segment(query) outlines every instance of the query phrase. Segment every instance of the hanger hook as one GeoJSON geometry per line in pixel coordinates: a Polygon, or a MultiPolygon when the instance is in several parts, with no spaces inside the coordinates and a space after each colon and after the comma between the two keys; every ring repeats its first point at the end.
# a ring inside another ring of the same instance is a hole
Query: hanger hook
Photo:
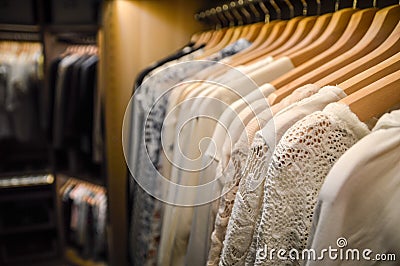
{"type": "Polygon", "coordinates": [[[337,0],[335,2],[335,11],[336,13],[339,9],[340,2],[341,1],[337,0]]]}
{"type": "Polygon", "coordinates": [[[245,7],[244,5],[244,1],[243,0],[239,0],[238,3],[238,4],[241,8],[240,9],[241,12],[244,16],[246,21],[246,24],[250,24],[251,22],[251,15],[245,7]]]}
{"type": "Polygon", "coordinates": [[[270,13],[268,9],[265,5],[262,0],[258,2],[260,7],[264,13],[264,19],[265,23],[269,23],[270,21],[270,13]]]}
{"type": "Polygon", "coordinates": [[[231,27],[235,26],[235,19],[230,12],[229,7],[227,4],[225,4],[222,6],[223,12],[226,16],[228,19],[229,23],[229,27],[231,27]]]}
{"type": "Polygon", "coordinates": [[[253,0],[249,0],[245,1],[247,2],[253,15],[254,15],[256,21],[259,22],[260,20],[260,14],[256,8],[255,7],[253,3],[253,0]]]}
{"type": "Polygon", "coordinates": [[[321,13],[321,1],[320,0],[316,0],[317,6],[317,15],[319,16],[321,13]]]}
{"type": "Polygon", "coordinates": [[[203,11],[199,13],[199,20],[203,22],[203,23],[210,24],[205,12],[206,11],[203,11]]]}
{"type": "Polygon", "coordinates": [[[221,6],[217,6],[215,9],[216,15],[218,17],[221,19],[223,27],[229,26],[229,21],[224,15],[222,11],[222,7],[221,6]]]}
{"type": "MultiPolygon", "coordinates": [[[[205,12],[204,10],[205,16],[206,18],[211,19],[214,23],[216,22],[212,19],[211,15],[211,11],[210,10],[206,10],[205,12]]],[[[217,22],[215,26],[216,31],[218,28],[219,30],[219,20],[217,20],[217,22]]]]}
{"type": "Polygon", "coordinates": [[[231,3],[230,1],[230,10],[231,10],[233,15],[235,16],[238,21],[238,25],[240,26],[244,24],[243,19],[239,12],[238,12],[236,8],[237,8],[237,6],[236,2],[232,1],[231,3]]]}
{"type": "Polygon", "coordinates": [[[302,12],[303,16],[307,16],[308,12],[308,6],[306,0],[301,0],[302,2],[303,8],[302,12]]]}
{"type": "Polygon", "coordinates": [[[229,7],[230,6],[226,5],[224,10],[224,6],[222,6],[221,16],[222,15],[225,19],[226,17],[228,27],[232,27],[235,26],[235,19],[232,15],[229,9],[229,7]]]}
{"type": "Polygon", "coordinates": [[[290,16],[289,14],[290,18],[292,18],[294,17],[294,8],[291,2],[289,1],[291,0],[284,0],[284,1],[288,7],[289,8],[290,16]]]}
{"type": "Polygon", "coordinates": [[[353,0],[353,9],[357,9],[357,0],[353,0]]]}
{"type": "Polygon", "coordinates": [[[215,15],[222,21],[223,21],[222,25],[224,26],[222,27],[229,25],[229,22],[222,13],[222,8],[221,6],[217,6],[215,9],[216,14],[215,15]]]}
{"type": "MultiPolygon", "coordinates": [[[[375,0],[373,0],[373,8],[376,8],[377,4],[377,1],[375,0]]],[[[400,4],[400,1],[399,2],[400,4]]]]}
{"type": "Polygon", "coordinates": [[[210,11],[211,15],[216,18],[216,19],[218,22],[216,26],[216,30],[221,29],[223,27],[224,23],[224,21],[220,19],[220,18],[217,13],[215,8],[212,8],[210,11]]]}
{"type": "Polygon", "coordinates": [[[277,15],[277,19],[281,20],[279,19],[281,19],[281,10],[274,0],[270,0],[271,5],[272,5],[275,10],[277,15]]]}

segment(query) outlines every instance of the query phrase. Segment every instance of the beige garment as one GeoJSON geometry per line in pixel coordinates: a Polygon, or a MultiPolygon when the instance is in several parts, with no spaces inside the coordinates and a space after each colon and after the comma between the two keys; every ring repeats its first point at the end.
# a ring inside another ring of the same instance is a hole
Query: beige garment
{"type": "MultiPolygon", "coordinates": [[[[276,89],[270,84],[265,84],[257,90],[253,91],[244,97],[243,97],[232,104],[225,110],[218,120],[218,123],[215,128],[212,138],[214,145],[210,145],[206,151],[205,155],[216,160],[217,162],[221,162],[225,167],[227,163],[227,160],[223,160],[222,152],[225,140],[229,138],[229,134],[233,133],[229,129],[229,127],[234,120],[239,116],[240,112],[247,108],[255,109],[253,105],[255,101],[265,98],[266,99],[266,95],[268,95],[276,89]]],[[[266,108],[268,108],[268,103],[265,101],[266,108]]]]}
{"type": "MultiPolygon", "coordinates": [[[[206,114],[217,120],[227,106],[239,98],[254,90],[256,84],[263,84],[269,82],[294,68],[289,58],[282,58],[249,74],[249,77],[244,77],[233,80],[223,85],[230,89],[222,88],[216,88],[209,100],[201,99],[204,108],[196,109],[182,106],[180,114],[184,109],[184,113],[178,120],[177,129],[194,114],[206,114]],[[213,96],[226,105],[225,107],[221,104],[211,104],[213,96]],[[254,81],[248,78],[254,78],[254,81]]],[[[175,145],[180,145],[180,149],[174,148],[173,162],[179,167],[172,167],[170,179],[175,183],[189,186],[198,184],[199,180],[199,173],[193,171],[201,168],[202,162],[198,158],[200,152],[198,149],[199,140],[208,135],[210,138],[212,131],[209,135],[208,129],[215,127],[215,121],[212,119],[195,119],[186,125],[187,129],[180,132],[180,139],[175,141],[175,145]],[[181,169],[189,169],[193,172],[188,172],[181,169]],[[197,159],[193,161],[187,158],[194,158],[197,159]]],[[[179,265],[183,264],[190,232],[190,227],[193,216],[193,208],[184,207],[167,206],[164,214],[162,234],[161,240],[159,262],[169,262],[175,265],[179,265]]],[[[170,201],[180,204],[186,205],[195,203],[197,197],[195,192],[188,193],[181,189],[178,191],[169,188],[168,193],[170,201]]],[[[208,192],[196,193],[203,196],[207,195],[208,192]]],[[[202,198],[199,202],[204,202],[202,198]]]]}
{"type": "MultiPolygon", "coordinates": [[[[204,184],[213,181],[210,177],[215,177],[215,170],[220,160],[221,146],[226,135],[227,129],[226,129],[234,118],[239,115],[239,111],[246,107],[251,107],[251,109],[255,109],[254,102],[261,98],[266,99],[267,95],[274,91],[273,87],[269,85],[270,86],[263,86],[231,104],[223,113],[219,118],[212,137],[213,145],[209,145],[208,149],[202,157],[202,166],[207,166],[201,171],[199,179],[199,184],[204,184]]],[[[193,217],[188,248],[186,255],[186,264],[203,265],[206,263],[211,240],[210,237],[211,234],[215,216],[210,217],[211,205],[215,203],[210,203],[201,206],[195,207],[193,217]]],[[[202,195],[199,194],[196,196],[200,202],[202,195]]]]}
{"type": "MultiPolygon", "coordinates": [[[[169,178],[172,182],[176,182],[173,173],[174,152],[175,148],[171,148],[177,141],[176,128],[180,126],[179,121],[186,114],[185,110],[189,108],[188,103],[184,100],[195,98],[204,91],[201,85],[200,87],[189,89],[191,88],[185,88],[181,93],[177,92],[175,95],[173,90],[171,100],[169,104],[167,117],[169,114],[170,118],[166,118],[165,122],[167,127],[166,127],[162,137],[164,149],[169,148],[168,152],[164,151],[161,168],[165,173],[165,177],[169,178]],[[176,112],[172,112],[173,109],[176,112]],[[166,143],[163,141],[169,141],[166,143]],[[170,172],[166,171],[170,170],[170,172]]],[[[158,265],[171,265],[172,255],[172,250],[174,239],[174,234],[177,229],[177,224],[172,222],[175,218],[175,206],[171,205],[165,205],[163,217],[163,220],[159,250],[158,261],[158,265]]],[[[174,192],[168,187],[164,189],[164,193],[170,198],[170,202],[173,202],[174,192]]]]}
{"type": "MultiPolygon", "coordinates": [[[[180,93],[176,93],[172,98],[177,100],[173,102],[169,105],[167,115],[172,117],[165,120],[166,128],[164,134],[167,141],[162,145],[171,149],[166,153],[162,159],[162,169],[168,171],[165,176],[169,178],[173,183],[179,184],[180,157],[184,154],[188,154],[184,149],[185,140],[191,135],[191,123],[184,124],[192,117],[191,109],[198,110],[199,107],[206,99],[210,94],[223,88],[217,84],[212,84],[204,83],[199,85],[195,83],[185,87],[180,93]],[[183,130],[180,128],[184,125],[183,130]],[[171,112],[174,108],[175,112],[171,112]],[[178,131],[180,135],[176,135],[178,131]],[[172,165],[173,162],[176,166],[172,165]]],[[[182,208],[171,205],[167,205],[164,212],[159,257],[159,265],[169,265],[170,261],[174,265],[177,263],[182,263],[182,248],[175,249],[173,245],[178,231],[176,220],[180,211],[192,211],[187,208],[182,208]]],[[[173,187],[165,188],[165,192],[172,203],[178,195],[177,191],[173,187]]],[[[236,75],[235,71],[226,75],[236,75]]]]}
{"type": "MultiPolygon", "coordinates": [[[[214,82],[221,84],[225,84],[225,82],[234,80],[239,76],[243,75],[238,69],[228,67],[223,64],[217,63],[217,65],[230,69],[222,75],[214,78],[210,77],[206,79],[203,77],[204,80],[211,81],[213,83],[203,82],[201,77],[204,73],[200,71],[199,77],[192,77],[190,80],[200,79],[201,81],[182,84],[172,90],[169,98],[167,112],[162,131],[162,142],[164,150],[162,151],[161,158],[161,172],[163,176],[169,179],[171,174],[172,168],[174,138],[176,126],[179,118],[179,113],[181,109],[181,103],[186,99],[196,97],[200,92],[204,96],[216,89],[220,85],[213,85],[214,82]],[[190,94],[195,96],[187,97],[190,94]]],[[[241,71],[245,74],[253,69],[252,65],[241,68],[241,71]]],[[[236,110],[236,106],[232,106],[232,110],[236,110]]],[[[208,71],[211,67],[210,67],[202,71],[208,71]]]]}
{"type": "MultiPolygon", "coordinates": [[[[364,259],[362,252],[366,249],[370,249],[372,254],[365,254],[373,260],[376,254],[387,254],[394,253],[398,256],[400,248],[400,234],[398,228],[400,221],[400,211],[398,207],[400,200],[400,110],[382,116],[370,134],[357,143],[342,155],[332,168],[327,176],[319,194],[317,206],[314,213],[312,230],[309,241],[309,248],[313,248],[317,254],[321,255],[321,250],[330,246],[339,250],[338,239],[343,238],[339,243],[343,250],[357,249],[361,259],[357,263],[364,265],[376,265],[377,261],[364,259]],[[348,245],[342,246],[346,241],[348,245]]],[[[355,265],[355,260],[330,260],[327,255],[323,260],[318,261],[309,260],[306,265],[355,265]]],[[[385,265],[399,265],[396,261],[380,262],[385,265]]]]}
{"type": "Polygon", "coordinates": [[[222,161],[223,166],[228,164],[233,147],[238,140],[241,134],[245,129],[246,125],[250,122],[251,119],[255,117],[264,110],[270,109],[267,99],[263,98],[265,99],[260,99],[255,102],[250,106],[246,106],[232,122],[229,126],[228,130],[229,134],[227,138],[226,137],[222,149],[222,161]]]}
{"type": "MultiPolygon", "coordinates": [[[[369,133],[369,128],[356,117],[347,106],[339,103],[332,103],[322,111],[315,112],[302,119],[295,124],[283,135],[276,148],[272,157],[265,181],[262,209],[261,221],[257,229],[257,249],[255,265],[287,265],[288,261],[283,261],[276,257],[270,259],[270,256],[264,257],[268,253],[267,248],[277,248],[287,250],[295,249],[301,252],[306,246],[311,227],[313,213],[321,186],[326,176],[333,165],[346,151],[358,141],[369,133]]],[[[289,262],[293,265],[298,265],[302,262],[295,259],[289,262]]]]}
{"type": "MultiPolygon", "coordinates": [[[[216,217],[214,230],[211,237],[212,242],[208,262],[209,265],[218,265],[220,255],[222,248],[222,242],[224,238],[229,218],[231,212],[237,189],[233,188],[221,197],[219,204],[219,210],[217,215],[215,210],[212,214],[212,216],[216,217]]],[[[297,101],[315,93],[319,89],[313,85],[307,85],[298,89],[292,94],[276,105],[271,107],[271,110],[266,110],[254,119],[246,128],[250,126],[250,129],[259,129],[259,127],[269,121],[273,114],[297,101]]],[[[255,131],[251,132],[243,132],[240,142],[235,145],[234,151],[232,154],[232,159],[228,165],[227,171],[223,173],[230,180],[239,173],[244,163],[247,156],[248,147],[248,140],[247,136],[255,134],[255,131]],[[239,143],[243,144],[238,146],[239,143]]],[[[223,184],[225,190],[227,191],[229,186],[231,189],[232,183],[223,184]]],[[[221,188],[217,191],[221,194],[221,188]]]]}
{"type": "Polygon", "coordinates": [[[163,177],[170,179],[171,170],[172,164],[173,150],[173,146],[175,139],[175,131],[177,122],[181,108],[181,104],[191,92],[194,96],[202,90],[203,83],[192,83],[190,84],[182,84],[178,86],[172,90],[168,99],[168,105],[162,129],[161,142],[162,140],[162,147],[160,157],[160,170],[159,170],[163,177]],[[198,84],[197,90],[195,89],[198,84]]]}
{"type": "Polygon", "coordinates": [[[278,78],[284,74],[295,68],[293,64],[290,59],[291,58],[286,57],[282,57],[270,63],[269,64],[259,68],[248,74],[249,77],[254,80],[255,83],[260,85],[268,83],[278,78]]]}
{"type": "MultiPolygon", "coordinates": [[[[186,116],[182,116],[181,122],[183,123],[188,118],[203,115],[215,118],[213,119],[200,118],[192,120],[187,125],[187,130],[180,131],[180,138],[187,141],[180,141],[181,148],[181,152],[189,158],[195,159],[200,157],[200,152],[197,145],[202,138],[212,135],[216,121],[229,104],[238,99],[239,95],[245,95],[255,88],[250,86],[246,86],[242,88],[237,88],[233,91],[224,87],[220,87],[214,90],[204,98],[199,98],[191,104],[190,112],[185,113],[186,116]],[[197,103],[201,103],[199,109],[197,103]]],[[[171,265],[182,265],[184,262],[191,226],[193,215],[193,207],[180,207],[174,206],[172,209],[172,218],[166,227],[169,228],[168,235],[172,238],[171,253],[171,265]]],[[[171,180],[181,185],[188,186],[198,185],[199,180],[199,173],[183,171],[177,168],[172,168],[171,180]]],[[[191,205],[196,204],[196,194],[179,190],[172,193],[176,202],[186,205],[191,205]]],[[[201,166],[201,160],[187,160],[182,155],[175,153],[174,162],[178,162],[178,165],[185,169],[194,170],[201,166]]],[[[206,195],[203,191],[199,195],[206,195]]],[[[200,202],[204,202],[202,198],[200,202]]]]}

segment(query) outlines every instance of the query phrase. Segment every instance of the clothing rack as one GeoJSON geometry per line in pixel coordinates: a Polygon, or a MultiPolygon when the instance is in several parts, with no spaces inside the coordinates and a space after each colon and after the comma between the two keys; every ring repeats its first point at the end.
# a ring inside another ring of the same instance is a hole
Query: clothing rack
{"type": "Polygon", "coordinates": [[[95,187],[95,188],[100,190],[106,193],[106,189],[103,185],[99,184],[96,184],[90,180],[86,180],[80,177],[79,178],[71,177],[63,175],[62,177],[65,179],[67,179],[65,184],[64,185],[68,183],[73,184],[82,184],[86,185],[90,187],[95,187]]]}
{"type": "Polygon", "coordinates": [[[322,6],[326,9],[333,8],[326,5],[329,3],[322,4],[320,0],[313,1],[297,0],[238,0],[234,1],[224,1],[218,6],[203,10],[194,15],[195,19],[198,21],[217,28],[222,27],[250,24],[263,21],[266,22],[277,19],[288,19],[296,16],[305,15],[320,14],[322,6]]]}
{"type": "Polygon", "coordinates": [[[9,176],[2,178],[0,178],[0,188],[20,187],[25,186],[30,186],[47,185],[52,184],[54,181],[54,176],[50,174],[33,174],[29,175],[23,175],[9,176]]]}
{"type": "Polygon", "coordinates": [[[97,40],[96,33],[61,33],[57,35],[57,41],[69,44],[86,45],[95,45],[97,44],[97,40]]]}
{"type": "Polygon", "coordinates": [[[62,43],[73,44],[97,44],[97,35],[100,28],[96,25],[70,25],[66,26],[60,25],[53,25],[48,27],[48,32],[55,36],[57,41],[62,43]]]}
{"type": "Polygon", "coordinates": [[[0,24],[0,40],[19,41],[37,42],[42,40],[42,34],[41,36],[40,26],[36,25],[29,25],[9,24],[0,24]]]}
{"type": "Polygon", "coordinates": [[[64,248],[66,258],[72,263],[79,265],[104,265],[99,260],[107,258],[107,238],[105,234],[106,223],[108,214],[107,207],[107,191],[105,187],[101,186],[72,177],[64,176],[65,182],[58,190],[60,204],[62,210],[59,214],[59,218],[64,224],[63,237],[65,240],[66,245],[64,248]],[[85,212],[84,216],[80,215],[85,212]],[[92,251],[91,247],[95,247],[92,251]]]}
{"type": "Polygon", "coordinates": [[[334,12],[340,9],[349,8],[365,8],[376,7],[380,8],[399,3],[397,0],[371,0],[367,1],[347,0],[337,0],[333,1],[329,0],[242,0],[228,1],[219,1],[219,5],[207,8],[195,13],[194,18],[201,23],[217,29],[221,28],[251,24],[259,22],[268,22],[272,20],[289,19],[298,16],[306,16],[317,15],[334,12]]]}
{"type": "Polygon", "coordinates": [[[6,41],[4,40],[11,41],[18,41],[33,42],[37,42],[41,41],[41,38],[40,33],[28,32],[5,32],[1,31],[0,34],[0,40],[6,41]]]}

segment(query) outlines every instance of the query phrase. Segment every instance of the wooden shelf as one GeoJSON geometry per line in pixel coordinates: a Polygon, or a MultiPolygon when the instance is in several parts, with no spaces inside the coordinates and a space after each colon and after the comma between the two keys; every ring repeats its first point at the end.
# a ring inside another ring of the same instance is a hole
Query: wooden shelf
{"type": "Polygon", "coordinates": [[[3,178],[0,177],[0,189],[7,188],[33,187],[36,186],[46,186],[50,185],[54,183],[54,176],[50,174],[45,174],[37,175],[31,174],[33,175],[17,175],[9,177],[3,178]]]}
{"type": "Polygon", "coordinates": [[[95,261],[88,259],[84,259],[81,257],[79,255],[76,250],[70,247],[68,247],[67,249],[66,247],[65,253],[64,253],[67,260],[71,263],[78,266],[107,266],[107,263],[103,261],[95,261]]]}
{"type": "Polygon", "coordinates": [[[32,25],[14,24],[0,24],[0,31],[19,32],[25,32],[36,33],[40,32],[40,26],[38,25],[32,25]]]}
{"type": "Polygon", "coordinates": [[[17,201],[22,201],[38,199],[52,199],[53,197],[53,191],[49,190],[50,191],[38,191],[26,192],[22,198],[21,194],[17,193],[5,195],[1,195],[0,198],[1,201],[8,201],[12,200],[17,201]]]}
{"type": "MultiPolygon", "coordinates": [[[[6,231],[0,232],[0,235],[9,235],[22,233],[31,232],[41,231],[50,230],[54,230],[56,229],[56,225],[52,222],[51,223],[34,225],[29,226],[15,227],[5,229],[8,231],[6,231]]],[[[4,230],[4,229],[5,228],[1,229],[4,230]]]]}
{"type": "Polygon", "coordinates": [[[50,25],[46,26],[46,29],[51,33],[68,33],[72,32],[77,33],[79,32],[84,33],[97,33],[100,27],[98,25],[86,24],[67,24],[63,25],[50,25]]]}

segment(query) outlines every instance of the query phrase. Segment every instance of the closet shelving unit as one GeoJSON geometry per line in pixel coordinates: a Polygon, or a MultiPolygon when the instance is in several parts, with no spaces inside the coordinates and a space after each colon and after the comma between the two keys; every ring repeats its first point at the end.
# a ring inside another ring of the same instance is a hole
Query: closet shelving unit
{"type": "Polygon", "coordinates": [[[58,250],[58,246],[56,212],[54,188],[54,176],[50,174],[34,173],[21,176],[20,172],[14,177],[10,172],[7,175],[0,178],[0,212],[9,214],[6,216],[1,216],[0,223],[0,265],[24,265],[37,262],[40,266],[40,259],[52,260],[57,258],[58,250]],[[40,180],[29,180],[33,177],[40,180]]]}
{"type": "MultiPolygon", "coordinates": [[[[0,213],[5,214],[0,216],[0,265],[37,265],[41,265],[40,261],[44,259],[56,262],[59,251],[59,241],[57,231],[56,204],[54,177],[51,173],[51,168],[49,156],[49,148],[43,137],[32,141],[22,143],[13,138],[8,138],[0,140],[1,151],[0,156],[0,213]]],[[[9,23],[0,23],[0,40],[7,41],[27,41],[42,42],[42,35],[40,23],[30,24],[13,23],[9,23]]],[[[43,83],[39,82],[38,88],[43,89],[43,83]]]]}
{"type": "MultiPolygon", "coordinates": [[[[48,141],[28,147],[9,141],[1,144],[6,151],[13,151],[0,154],[0,200],[0,212],[6,211],[12,215],[8,217],[0,216],[0,265],[24,265],[28,263],[34,265],[35,261],[40,265],[45,265],[40,261],[54,259],[49,265],[59,265],[60,261],[66,260],[70,264],[76,265],[99,266],[108,265],[107,258],[102,261],[94,261],[80,257],[78,252],[66,244],[63,232],[61,201],[58,191],[70,176],[83,181],[106,187],[106,161],[94,169],[87,170],[75,169],[71,170],[65,162],[65,158],[59,157],[48,141]],[[1,185],[11,178],[23,179],[24,175],[31,175],[32,173],[52,175],[51,182],[40,184],[5,186],[1,185]],[[42,217],[35,223],[35,212],[43,212],[42,217]],[[25,221],[24,225],[16,225],[15,220],[25,221]],[[19,167],[24,162],[28,162],[27,166],[19,167]],[[34,171],[30,170],[32,165],[36,166],[34,171]],[[32,256],[25,255],[31,250],[32,256]],[[14,215],[21,215],[18,219],[14,215]],[[42,242],[43,238],[48,242],[42,242]],[[36,171],[38,167],[41,171],[36,171]]],[[[37,41],[43,43],[44,63],[44,79],[41,90],[46,94],[50,88],[46,82],[48,73],[47,68],[52,59],[62,53],[69,44],[83,44],[75,42],[84,36],[85,42],[89,39],[97,43],[97,36],[101,29],[97,21],[71,22],[56,21],[57,14],[52,13],[54,2],[73,8],[74,4],[70,1],[36,0],[28,3],[30,16],[26,20],[30,23],[20,23],[21,18],[16,24],[12,19],[12,13],[8,22],[4,16],[0,22],[0,39],[4,40],[31,41],[37,41]]],[[[18,4],[25,8],[26,1],[22,0],[5,1],[5,6],[15,10],[18,4]]],[[[93,11],[94,15],[101,9],[93,11]]],[[[82,5],[79,0],[76,5],[82,5]]]]}
{"type": "MultiPolygon", "coordinates": [[[[58,56],[69,45],[93,44],[97,44],[97,35],[100,30],[99,26],[95,24],[56,24],[45,26],[44,40],[46,49],[46,62],[50,63],[54,56],[58,56]],[[48,47],[53,47],[51,52],[48,47]],[[90,40],[88,44],[88,39],[90,40]]],[[[91,169],[84,169],[85,167],[78,169],[69,166],[68,158],[59,155],[61,154],[53,149],[52,154],[53,165],[56,178],[56,192],[60,191],[61,187],[72,177],[76,179],[106,188],[106,181],[105,162],[91,169]]],[[[83,258],[75,248],[68,245],[66,239],[63,228],[68,225],[63,225],[63,217],[61,205],[61,198],[59,194],[57,198],[59,229],[60,243],[64,258],[71,264],[81,266],[103,266],[108,265],[107,258],[95,261],[89,258],[83,258]]]]}

